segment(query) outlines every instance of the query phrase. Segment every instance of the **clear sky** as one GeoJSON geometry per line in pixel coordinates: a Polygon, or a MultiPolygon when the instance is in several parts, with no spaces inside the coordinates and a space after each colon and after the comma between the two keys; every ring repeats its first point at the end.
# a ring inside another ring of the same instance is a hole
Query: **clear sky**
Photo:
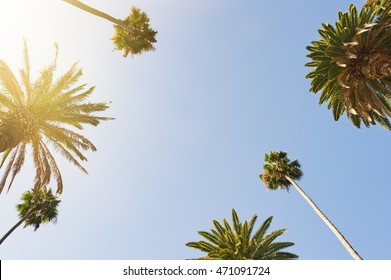
{"type": "MultiPolygon", "coordinates": [[[[114,101],[105,115],[117,118],[96,127],[86,127],[81,133],[97,145],[98,151],[86,154],[89,160],[85,165],[90,175],[84,174],[57,155],[64,179],[64,190],[57,224],[44,224],[35,233],[32,227],[17,229],[0,247],[0,259],[183,259],[203,256],[202,252],[186,247],[185,242],[202,240],[196,231],[212,229],[212,219],[230,218],[234,207],[243,221],[256,213],[259,217],[257,226],[270,215],[274,217],[270,230],[286,228],[287,232],[277,240],[295,242],[290,251],[299,255],[301,259],[352,259],[338,240],[296,191],[266,191],[258,176],[262,171],[264,154],[272,150],[284,150],[292,160],[300,160],[304,174],[299,184],[339,229],[364,259],[391,259],[389,240],[391,203],[391,193],[389,175],[391,134],[379,126],[357,129],[344,116],[336,123],[327,107],[318,105],[319,96],[309,93],[309,82],[304,76],[311,70],[303,66],[307,61],[305,47],[319,38],[317,31],[322,22],[335,23],[338,10],[346,11],[351,2],[360,7],[365,1],[288,0],[262,1],[230,0],[165,1],[139,0],[84,0],[88,4],[119,18],[125,18],[133,4],[149,14],[152,27],[158,31],[156,51],[125,60],[120,52],[114,52],[110,38],[114,30],[111,23],[84,12],[60,0],[0,1],[0,57],[17,73],[22,64],[23,37],[28,41],[32,68],[35,73],[54,58],[54,41],[60,45],[59,75],[77,60],[85,73],[81,81],[96,86],[92,101],[114,101]]],[[[32,186],[34,174],[31,162],[27,162],[10,191],[0,195],[0,235],[4,234],[18,219],[15,208],[21,194],[32,186]]]]}

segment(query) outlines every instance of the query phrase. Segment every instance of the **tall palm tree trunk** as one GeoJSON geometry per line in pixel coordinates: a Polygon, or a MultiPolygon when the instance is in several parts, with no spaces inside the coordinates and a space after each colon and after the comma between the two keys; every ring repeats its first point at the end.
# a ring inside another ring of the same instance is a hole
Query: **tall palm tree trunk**
{"type": "Polygon", "coordinates": [[[76,7],[94,15],[100,17],[109,21],[117,25],[118,25],[132,33],[134,33],[134,30],[127,25],[121,20],[115,18],[107,14],[85,4],[79,1],[75,0],[62,0],[76,7]]]}
{"type": "Polygon", "coordinates": [[[319,216],[326,224],[336,236],[340,241],[353,258],[357,260],[362,260],[361,256],[356,252],[346,239],[341,233],[331,222],[323,213],[311,199],[299,186],[293,179],[288,176],[284,176],[296,189],[310,205],[319,216]]]}
{"type": "Polygon", "coordinates": [[[16,229],[29,217],[37,210],[42,206],[40,205],[38,205],[31,210],[10,229],[0,240],[0,246],[8,236],[16,229]]]}

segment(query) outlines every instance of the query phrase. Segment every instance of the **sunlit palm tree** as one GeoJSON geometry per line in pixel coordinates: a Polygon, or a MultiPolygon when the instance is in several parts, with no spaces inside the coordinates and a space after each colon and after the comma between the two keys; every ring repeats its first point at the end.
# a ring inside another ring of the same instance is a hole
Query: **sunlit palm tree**
{"type": "Polygon", "coordinates": [[[361,260],[360,256],[353,248],[346,239],[340,232],[323,213],[311,199],[299,186],[294,180],[300,180],[303,174],[300,168],[300,163],[296,160],[291,162],[287,157],[287,153],[281,151],[279,152],[273,151],[269,154],[265,154],[265,158],[264,173],[260,175],[261,180],[263,181],[267,189],[274,190],[281,189],[289,191],[291,185],[293,185],[296,189],[331,230],[337,237],[354,259],[361,260]]]}
{"type": "Polygon", "coordinates": [[[78,8],[114,23],[115,33],[112,38],[113,42],[116,47],[115,49],[124,51],[124,58],[130,53],[132,55],[137,55],[143,52],[155,50],[154,43],[156,43],[156,38],[157,31],[150,28],[149,19],[146,13],[135,7],[132,7],[129,16],[122,20],[117,19],[107,14],[76,0],[62,0],[78,8]]]}
{"type": "Polygon", "coordinates": [[[56,223],[58,214],[58,206],[60,202],[57,196],[52,193],[50,188],[47,192],[45,187],[37,192],[34,189],[26,192],[21,196],[22,203],[17,205],[18,214],[20,219],[0,240],[1,245],[7,237],[17,228],[23,223],[25,224],[24,227],[30,226],[34,226],[34,232],[38,229],[42,223],[47,223],[51,222],[56,223]]]}
{"type": "Polygon", "coordinates": [[[87,160],[81,151],[89,150],[96,151],[96,147],[88,139],[72,130],[71,126],[81,130],[84,124],[98,125],[103,120],[107,120],[111,118],[95,116],[94,113],[106,110],[109,106],[109,102],[95,103],[86,102],[95,87],[86,88],[86,84],[75,86],[82,74],[76,63],[63,75],[55,80],[54,75],[57,58],[57,45],[55,58],[51,64],[42,69],[36,81],[31,83],[30,76],[30,68],[27,47],[25,42],[24,55],[25,66],[21,71],[21,86],[6,63],[0,60],[0,153],[3,152],[3,160],[0,167],[8,160],[0,184],[0,193],[6,184],[8,176],[12,176],[7,187],[10,188],[15,177],[21,169],[29,146],[31,147],[33,160],[35,168],[35,176],[34,189],[47,186],[53,174],[57,182],[57,192],[61,194],[63,187],[62,176],[48,144],[50,144],[54,149],[84,172],[87,173],[76,158],[82,161],[87,160]]]}
{"type": "Polygon", "coordinates": [[[213,219],[214,228],[211,232],[201,231],[197,232],[208,241],[188,242],[186,246],[197,249],[207,253],[207,256],[199,258],[205,260],[219,259],[222,260],[286,260],[299,258],[297,255],[288,252],[280,251],[295,244],[291,242],[274,242],[275,239],[287,231],[285,229],[281,229],[273,231],[268,234],[265,234],[271,223],[273,217],[270,217],[265,220],[253,236],[252,233],[257,218],[255,214],[250,221],[240,222],[236,212],[233,208],[232,213],[232,227],[225,218],[223,222],[224,225],[213,219]]]}
{"type": "Polygon", "coordinates": [[[321,91],[320,104],[328,101],[328,108],[332,110],[336,121],[346,111],[348,117],[356,127],[360,127],[361,123],[368,127],[377,123],[386,129],[391,131],[391,124],[389,120],[391,113],[391,17],[389,13],[391,6],[391,1],[382,1],[368,2],[359,13],[355,6],[351,5],[347,13],[339,12],[339,19],[334,25],[324,23],[318,31],[322,39],[313,42],[306,48],[311,52],[306,56],[312,60],[305,65],[314,68],[306,77],[312,79],[310,91],[316,93],[321,91]]]}

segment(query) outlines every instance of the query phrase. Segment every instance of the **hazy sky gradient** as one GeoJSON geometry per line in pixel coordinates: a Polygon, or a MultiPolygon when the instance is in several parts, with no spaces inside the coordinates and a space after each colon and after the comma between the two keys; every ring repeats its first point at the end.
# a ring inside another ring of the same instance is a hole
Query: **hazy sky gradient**
{"type": "MultiPolygon", "coordinates": [[[[28,41],[32,68],[35,73],[54,57],[54,42],[58,42],[60,49],[58,75],[67,70],[77,60],[85,73],[80,82],[97,86],[92,96],[93,101],[113,101],[111,108],[104,113],[117,119],[94,127],[87,127],[81,132],[97,146],[98,152],[87,154],[89,161],[85,166],[90,174],[86,175],[57,155],[63,175],[64,188],[57,224],[44,225],[35,233],[32,228],[18,229],[0,246],[0,259],[184,259],[202,256],[202,252],[186,247],[185,242],[202,240],[196,231],[212,229],[212,219],[231,218],[231,209],[235,208],[243,221],[256,213],[259,217],[257,225],[269,216],[274,216],[270,230],[285,228],[289,231],[277,240],[295,242],[290,251],[299,255],[301,259],[352,259],[338,240],[294,189],[290,193],[266,191],[258,176],[262,171],[264,154],[272,150],[284,150],[292,160],[299,159],[304,175],[299,184],[340,230],[364,259],[390,259],[389,230],[390,197],[389,166],[391,135],[379,126],[357,129],[344,116],[336,123],[326,106],[318,106],[319,96],[308,92],[310,81],[304,77],[311,70],[304,67],[307,52],[305,47],[318,38],[317,30],[323,22],[335,22],[338,10],[346,11],[351,2],[360,7],[365,1],[328,1],[324,0],[272,1],[216,0],[181,1],[177,0],[156,1],[88,0],[83,2],[119,18],[126,17],[132,4],[148,13],[153,28],[159,31],[155,52],[125,59],[120,52],[114,52],[110,38],[114,30],[111,23],[84,12],[60,0],[0,1],[0,56],[17,74],[22,62],[23,37],[28,41]]],[[[29,160],[9,192],[0,194],[0,235],[4,234],[18,219],[15,208],[21,194],[32,186],[34,173],[29,160]]]]}

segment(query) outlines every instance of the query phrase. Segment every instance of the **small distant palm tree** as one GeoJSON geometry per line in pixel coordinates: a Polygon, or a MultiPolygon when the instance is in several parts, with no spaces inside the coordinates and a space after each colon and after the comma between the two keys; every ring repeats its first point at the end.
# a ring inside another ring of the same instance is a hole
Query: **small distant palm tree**
{"type": "Polygon", "coordinates": [[[291,162],[288,158],[286,152],[281,152],[273,151],[269,154],[265,154],[265,158],[264,173],[260,175],[261,180],[263,181],[267,189],[274,190],[281,189],[289,191],[291,185],[293,185],[296,189],[331,230],[333,232],[353,258],[358,260],[362,260],[361,256],[357,253],[341,233],[323,213],[307,194],[303,191],[295,181],[296,180],[300,180],[303,174],[300,168],[300,163],[296,160],[291,162]]]}
{"type": "Polygon", "coordinates": [[[95,87],[85,88],[86,84],[74,86],[82,75],[82,71],[74,64],[66,73],[56,80],[54,80],[58,50],[56,44],[56,56],[52,63],[41,71],[36,81],[31,83],[30,74],[30,67],[27,47],[25,42],[24,55],[25,67],[21,69],[22,83],[21,86],[6,63],[0,60],[0,153],[4,153],[0,168],[8,159],[0,185],[0,194],[6,184],[9,174],[11,178],[8,186],[9,190],[16,176],[22,168],[29,145],[32,150],[32,156],[36,172],[34,185],[36,189],[47,186],[53,174],[57,182],[57,192],[61,193],[63,189],[62,176],[48,144],[85,173],[88,173],[75,157],[83,161],[88,160],[80,151],[87,150],[96,151],[96,147],[88,139],[69,128],[72,127],[82,129],[84,124],[98,125],[102,121],[112,119],[105,117],[95,116],[94,113],[106,110],[109,106],[109,102],[94,103],[86,102],[95,87]]]}
{"type": "Polygon", "coordinates": [[[305,65],[314,69],[305,77],[312,79],[310,91],[316,93],[322,91],[319,103],[328,102],[328,109],[332,109],[335,121],[346,111],[348,117],[356,127],[360,127],[361,123],[368,127],[377,123],[387,130],[391,130],[391,124],[389,120],[391,116],[391,53],[390,49],[391,23],[391,1],[370,1],[358,12],[355,6],[351,5],[347,13],[339,12],[339,19],[334,25],[324,23],[318,31],[322,39],[313,42],[306,48],[311,52],[306,56],[312,60],[305,65]]]}
{"type": "Polygon", "coordinates": [[[0,239],[0,246],[8,236],[17,228],[23,223],[25,223],[24,227],[33,226],[35,231],[39,228],[42,223],[47,223],[51,222],[56,223],[58,214],[58,206],[60,202],[57,196],[52,193],[51,188],[47,191],[43,188],[37,192],[33,190],[28,191],[23,194],[21,198],[22,202],[16,206],[20,220],[0,239]]]}
{"type": "Polygon", "coordinates": [[[127,57],[128,54],[135,55],[141,54],[143,52],[155,50],[154,43],[156,43],[156,38],[157,31],[150,28],[149,19],[146,13],[135,7],[131,7],[131,13],[124,20],[120,20],[76,0],[62,0],[78,8],[114,23],[115,33],[112,38],[116,50],[124,51],[124,57],[127,57]]]}
{"type": "Polygon", "coordinates": [[[214,219],[213,222],[215,228],[211,232],[201,231],[197,232],[208,241],[188,242],[186,246],[197,249],[207,253],[208,255],[199,259],[203,260],[283,260],[298,259],[297,255],[288,252],[280,251],[295,244],[291,242],[274,242],[275,239],[287,231],[284,229],[275,230],[268,234],[265,234],[271,223],[273,217],[270,217],[265,220],[254,235],[252,235],[253,228],[257,219],[255,214],[250,221],[240,222],[236,212],[233,208],[232,213],[232,220],[233,222],[232,227],[225,218],[223,221],[224,226],[214,219]]]}

